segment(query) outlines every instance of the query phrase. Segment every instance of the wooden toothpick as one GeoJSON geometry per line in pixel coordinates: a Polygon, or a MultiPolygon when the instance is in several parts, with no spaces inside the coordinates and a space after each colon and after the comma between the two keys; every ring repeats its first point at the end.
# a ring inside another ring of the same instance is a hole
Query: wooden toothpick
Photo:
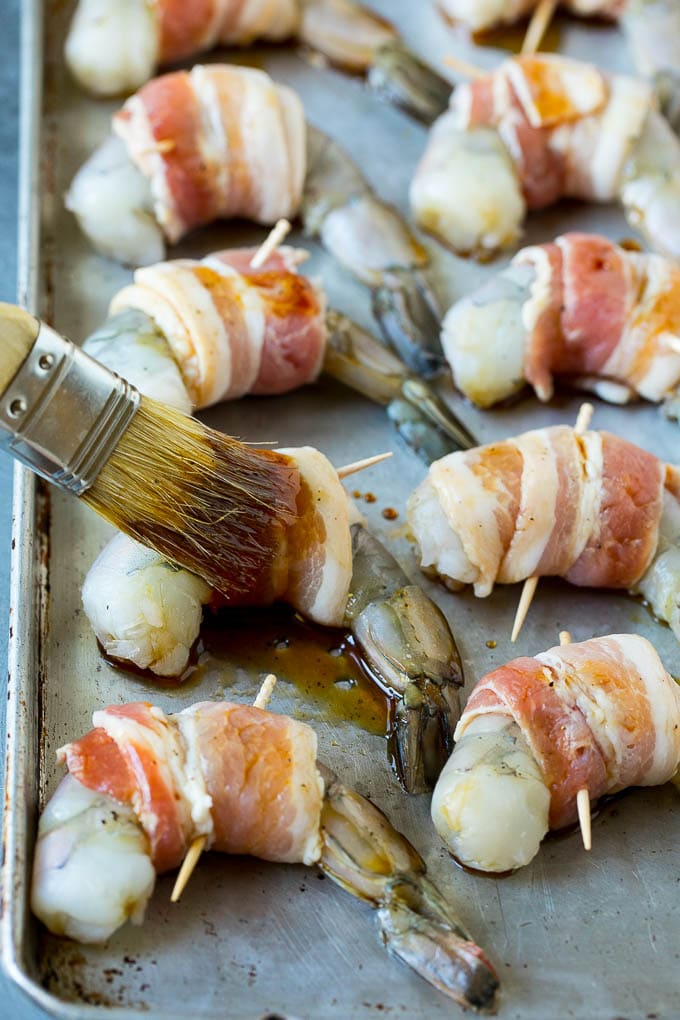
{"type": "Polygon", "coordinates": [[[273,673],[269,673],[265,678],[253,703],[253,707],[265,710],[270,700],[275,686],[277,682],[277,678],[273,673]]]}
{"type": "Polygon", "coordinates": [[[534,597],[538,582],[538,576],[531,576],[525,580],[514,620],[511,636],[511,644],[516,641],[534,597]]]}
{"type": "MultiPolygon", "coordinates": [[[[511,635],[511,643],[515,642],[522,627],[535,594],[538,582],[538,576],[532,576],[525,580],[516,612],[511,635]]],[[[588,429],[594,412],[594,406],[588,403],[583,403],[579,410],[574,428],[576,434],[581,435],[588,429]]]]}
{"type": "Polygon", "coordinates": [[[541,0],[535,9],[527,29],[521,49],[521,55],[533,55],[539,50],[544,36],[556,10],[558,0],[541,0]]]}
{"type": "Polygon", "coordinates": [[[203,835],[194,840],[190,846],[184,859],[174,885],[171,895],[171,902],[176,903],[181,896],[205,847],[207,840],[207,836],[203,835]]]}
{"type": "MultiPolygon", "coordinates": [[[[589,791],[585,786],[578,791],[576,800],[577,806],[578,819],[582,837],[584,849],[589,852],[592,847],[591,819],[589,791]]],[[[560,646],[571,644],[571,635],[569,631],[565,630],[560,632],[559,637],[560,646]]]]}
{"type": "Polygon", "coordinates": [[[256,269],[262,266],[285,238],[292,228],[291,223],[287,220],[283,218],[278,220],[265,240],[250,261],[250,267],[256,269]]]}
{"type": "Polygon", "coordinates": [[[578,791],[576,799],[578,818],[584,849],[589,852],[592,847],[591,816],[589,792],[587,788],[582,788],[578,791]]]}
{"type": "Polygon", "coordinates": [[[353,474],[364,470],[391,457],[393,454],[391,450],[368,458],[351,463],[337,469],[338,478],[343,479],[353,474]]]}
{"type": "MultiPolygon", "coordinates": [[[[207,836],[203,835],[196,838],[191,844],[186,854],[179,871],[171,895],[171,902],[176,903],[180,898],[195,868],[207,842],[207,836]]],[[[260,709],[265,709],[270,699],[277,680],[275,674],[268,674],[265,678],[255,699],[253,706],[260,709]]]]}
{"type": "Polygon", "coordinates": [[[461,75],[466,78],[472,79],[484,77],[487,73],[485,70],[474,64],[454,55],[446,55],[443,59],[444,64],[461,75]]]}

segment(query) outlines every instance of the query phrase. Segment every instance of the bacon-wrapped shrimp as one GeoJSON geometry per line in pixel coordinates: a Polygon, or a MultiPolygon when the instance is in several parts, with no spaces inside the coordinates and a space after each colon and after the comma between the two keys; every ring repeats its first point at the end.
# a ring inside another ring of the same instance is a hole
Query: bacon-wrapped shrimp
{"type": "Polygon", "coordinates": [[[172,245],[190,230],[220,218],[243,217],[266,225],[299,214],[307,233],[319,236],[331,254],[374,293],[375,311],[388,340],[397,344],[402,357],[420,374],[433,374],[444,365],[438,343],[439,311],[422,273],[430,258],[395,209],[380,202],[352,160],[321,132],[306,125],[301,101],[291,89],[275,83],[263,70],[215,64],[171,73],[148,82],[113,118],[114,132],[77,172],[65,200],[97,252],[133,266],[146,266],[163,259],[166,241],[172,245]]]}
{"type": "Polygon", "coordinates": [[[139,88],[156,73],[159,67],[198,55],[219,46],[247,46],[257,40],[278,42],[293,38],[321,54],[332,64],[351,73],[365,75],[370,86],[388,100],[418,118],[429,122],[446,107],[451,85],[409,50],[393,25],[353,0],[216,0],[188,4],[183,0],[156,0],[152,5],[143,0],[79,0],[66,43],[66,58],[73,75],[86,90],[98,96],[115,96],[139,88]]]}
{"type": "Polygon", "coordinates": [[[432,465],[427,477],[409,499],[409,520],[419,546],[421,566],[455,588],[472,583],[476,596],[487,597],[496,583],[513,584],[533,576],[559,576],[579,586],[624,589],[644,595],[656,616],[668,624],[680,641],[680,471],[631,443],[607,432],[587,431],[581,435],[566,425],[530,431],[512,439],[448,456],[432,465]]]}
{"type": "Polygon", "coordinates": [[[84,343],[88,353],[147,393],[151,387],[156,398],[188,412],[248,394],[279,394],[314,381],[322,369],[373,400],[387,406],[388,414],[408,444],[431,459],[454,449],[474,445],[473,439],[427,384],[411,377],[403,363],[356,323],[337,312],[327,311],[324,287],[297,272],[307,256],[306,250],[283,246],[256,269],[251,265],[256,249],[228,249],[197,260],[182,259],[136,270],[133,284],[120,291],[111,302],[109,319],[84,343]]]}
{"type": "MultiPolygon", "coordinates": [[[[128,377],[144,394],[160,396],[187,411],[248,392],[278,393],[316,377],[325,345],[324,298],[321,288],[295,272],[302,253],[282,247],[257,271],[250,269],[251,250],[224,251],[200,261],[182,260],[137,271],[134,284],[117,294],[112,303],[113,317],[85,343],[86,350],[113,370],[128,377]]],[[[459,714],[457,689],[463,678],[454,639],[441,613],[363,526],[327,460],[315,450],[285,450],[296,466],[309,497],[302,499],[301,545],[287,551],[287,561],[297,563],[279,578],[278,596],[317,624],[349,627],[362,648],[371,673],[390,696],[392,754],[405,787],[413,792],[431,788],[452,746],[452,732],[459,714]]],[[[220,605],[220,596],[199,578],[119,535],[103,550],[86,575],[82,604],[106,655],[162,677],[181,676],[198,637],[204,605],[220,605]]],[[[423,386],[406,375],[400,362],[343,316],[334,315],[331,328],[337,340],[331,365],[332,373],[384,403],[395,416],[409,397],[409,386],[423,386]]],[[[406,438],[428,451],[452,448],[441,427],[449,421],[432,394],[429,409],[427,395],[416,436],[406,438]]]]}
{"type": "Polygon", "coordinates": [[[680,142],[656,108],[652,85],[641,79],[602,73],[591,64],[551,54],[510,58],[491,73],[457,87],[450,108],[433,126],[428,145],[411,185],[411,203],[417,222],[457,251],[486,256],[516,243],[528,210],[542,209],[567,196],[593,202],[621,201],[629,221],[640,229],[656,251],[674,258],[680,254],[680,142]]]}
{"type": "Polygon", "coordinates": [[[672,779],[680,762],[680,689],[665,670],[652,644],[638,635],[615,635],[553,648],[532,658],[518,658],[483,677],[473,689],[456,731],[456,747],[439,780],[432,799],[432,817],[439,835],[460,862],[483,871],[504,872],[523,866],[535,856],[545,832],[572,824],[577,818],[576,798],[579,790],[586,788],[592,801],[632,786],[655,786],[672,779]]]}
{"type": "Polygon", "coordinates": [[[622,404],[638,397],[657,402],[671,398],[680,386],[680,270],[675,263],[657,255],[625,250],[603,236],[567,233],[552,243],[521,249],[505,271],[451,307],[443,322],[442,343],[458,388],[476,404],[485,408],[516,394],[528,383],[543,402],[552,399],[555,379],[594,392],[606,400],[622,404]]]}
{"type": "Polygon", "coordinates": [[[493,1005],[499,980],[483,952],[470,940],[447,901],[427,879],[424,861],[375,806],[349,788],[317,762],[317,735],[306,724],[253,707],[226,702],[202,702],[171,716],[141,701],[93,713],[94,730],[58,751],[70,771],[42,813],[36,850],[32,891],[32,909],[51,931],[86,942],[103,942],[129,918],[140,924],[157,874],[178,867],[193,839],[204,837],[208,848],[226,853],[247,854],[274,862],[316,864],[347,891],[375,906],[381,938],[386,947],[436,988],[464,1005],[481,1008],[493,1005]]]}

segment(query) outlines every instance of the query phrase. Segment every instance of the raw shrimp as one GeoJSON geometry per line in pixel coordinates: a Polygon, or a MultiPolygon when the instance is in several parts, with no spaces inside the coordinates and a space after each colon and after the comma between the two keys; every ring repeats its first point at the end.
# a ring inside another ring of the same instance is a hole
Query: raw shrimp
{"type": "Polygon", "coordinates": [[[149,843],[133,809],[110,796],[87,788],[68,774],[60,784],[41,815],[35,854],[31,909],[55,933],[88,943],[104,941],[128,919],[140,924],[155,883],[155,871],[149,855],[149,843]]]}
{"type": "Polygon", "coordinates": [[[521,249],[506,269],[451,307],[444,320],[441,339],[458,388],[477,405],[487,407],[518,394],[528,382],[542,401],[552,400],[555,385],[563,380],[569,385],[595,392],[605,400],[623,404],[640,397],[657,403],[673,399],[680,388],[680,271],[675,263],[659,255],[628,251],[599,235],[572,233],[557,238],[554,242],[521,249]]]}
{"type": "MultiPolygon", "coordinates": [[[[338,589],[338,604],[329,609],[329,597],[307,605],[293,584],[285,598],[313,620],[349,626],[363,649],[371,673],[390,696],[392,715],[389,733],[399,778],[410,792],[431,788],[450,750],[452,732],[459,714],[457,687],[462,683],[460,660],[447,623],[435,604],[410,582],[391,555],[358,523],[352,527],[352,582],[343,568],[329,576],[328,587],[338,589]]],[[[226,263],[241,267],[247,282],[251,251],[232,251],[209,257],[202,263],[169,263],[136,274],[136,284],[115,297],[112,305],[122,309],[86,341],[85,349],[115,371],[122,372],[147,395],[157,395],[160,386],[165,398],[189,410],[208,393],[216,400],[232,385],[226,376],[218,389],[212,379],[222,371],[211,359],[208,306],[196,290],[198,276],[186,277],[193,266],[206,282],[218,283],[222,297],[224,280],[214,269],[226,263]],[[150,308],[173,334],[170,343],[157,324],[134,304],[150,308]],[[198,327],[193,330],[187,295],[196,301],[198,327]],[[211,365],[208,371],[188,373],[187,365],[211,365]],[[168,310],[181,309],[181,330],[168,310]]],[[[202,580],[120,534],[103,551],[88,572],[83,590],[83,606],[99,641],[109,657],[167,678],[182,675],[200,631],[203,607],[213,601],[214,593],[202,580]]],[[[473,442],[421,381],[410,378],[401,362],[347,318],[330,312],[332,374],[381,402],[396,416],[409,399],[409,384],[425,392],[408,404],[419,423],[412,428],[421,446],[431,452],[473,442]]],[[[268,293],[272,293],[272,265],[297,267],[300,253],[284,247],[264,267],[268,293]]],[[[288,299],[286,304],[298,342],[313,305],[309,293],[303,305],[307,317],[288,299]]],[[[278,339],[286,339],[280,314],[273,321],[278,339]]],[[[343,506],[333,514],[333,520],[345,520],[348,512],[343,506]]],[[[251,296],[249,321],[259,323],[251,296]]],[[[326,527],[329,552],[334,528],[326,527]]],[[[239,333],[233,315],[229,330],[239,333]]],[[[281,267],[280,276],[297,275],[281,267]]],[[[279,386],[280,370],[271,376],[279,386]]],[[[302,451],[289,451],[297,459],[302,451]]]]}
{"type": "Polygon", "coordinates": [[[472,691],[456,731],[456,746],[439,779],[432,800],[432,818],[438,832],[455,858],[468,866],[489,872],[505,872],[526,865],[535,855],[546,832],[575,822],[577,791],[586,788],[592,801],[631,786],[651,786],[665,783],[675,775],[680,759],[680,689],[664,668],[652,644],[638,635],[614,635],[550,649],[532,658],[519,658],[483,677],[472,691]]]}
{"type": "Polygon", "coordinates": [[[566,196],[598,203],[620,201],[630,222],[641,229],[655,250],[674,259],[680,255],[680,141],[657,110],[653,89],[647,81],[618,75],[605,75],[591,64],[553,55],[539,54],[508,59],[493,72],[457,87],[450,110],[433,125],[427,147],[411,184],[411,203],[417,222],[456,251],[485,258],[516,243],[528,210],[546,208],[566,196]]]}
{"type": "Polygon", "coordinates": [[[443,369],[444,361],[438,341],[440,311],[424,274],[430,258],[397,211],[379,200],[355,164],[332,139],[305,124],[302,106],[295,92],[274,82],[262,71],[223,65],[213,65],[167,75],[148,83],[113,119],[117,138],[109,138],[77,172],[65,200],[97,252],[136,266],[145,266],[162,259],[166,241],[174,243],[191,228],[219,218],[244,217],[266,225],[299,214],[306,233],[319,237],[330,253],[372,292],[374,310],[385,337],[417,375],[430,376],[443,369]],[[206,136],[206,122],[212,125],[212,140],[206,136]],[[211,110],[209,123],[203,113],[211,110]]]}
{"type": "Polygon", "coordinates": [[[223,4],[212,16],[199,4],[194,11],[181,8],[186,0],[158,0],[153,5],[143,0],[79,0],[67,39],[65,53],[70,70],[83,87],[97,96],[115,96],[137,89],[154,75],[159,66],[202,53],[219,45],[247,46],[257,40],[278,42],[293,37],[322,56],[332,64],[355,74],[365,74],[369,85],[388,100],[414,116],[429,122],[445,108],[452,86],[408,49],[393,26],[354,0],[280,0],[264,5],[256,0],[223,4]]]}
{"type": "Polygon", "coordinates": [[[58,752],[72,774],[61,784],[41,817],[34,867],[31,907],[53,932],[88,942],[103,942],[129,918],[140,924],[157,874],[178,867],[191,841],[204,836],[208,847],[222,852],[248,854],[267,860],[317,865],[347,891],[376,908],[381,941],[394,954],[447,996],[473,1009],[493,1006],[499,980],[483,952],[470,940],[449,903],[428,880],[424,862],[408,841],[393,829],[385,815],[317,762],[317,736],[308,725],[252,707],[227,703],[204,702],[169,716],[145,703],[117,706],[93,714],[94,731],[58,752]],[[238,760],[246,767],[240,777],[231,771],[238,760]]]}
{"type": "Polygon", "coordinates": [[[680,641],[680,575],[676,570],[680,554],[680,468],[665,463],[634,444],[607,432],[587,431],[581,434],[563,425],[536,430],[470,451],[455,453],[432,465],[428,476],[409,498],[408,517],[419,547],[421,567],[455,590],[472,583],[477,597],[488,597],[496,583],[516,583],[532,576],[559,576],[581,587],[621,589],[645,596],[654,615],[668,624],[680,641]]]}

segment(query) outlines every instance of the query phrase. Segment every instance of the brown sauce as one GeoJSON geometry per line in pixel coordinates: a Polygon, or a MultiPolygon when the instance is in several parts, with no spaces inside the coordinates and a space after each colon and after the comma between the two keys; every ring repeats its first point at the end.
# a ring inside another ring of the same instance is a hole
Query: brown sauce
{"type": "MultiPolygon", "coordinates": [[[[472,39],[476,45],[502,49],[513,54],[520,54],[525,37],[529,22],[525,19],[514,24],[502,26],[484,31],[473,33],[472,39]]],[[[561,47],[561,20],[559,15],[553,18],[545,33],[541,42],[540,52],[559,52],[561,47]]]]}
{"type": "Polygon", "coordinates": [[[322,707],[324,716],[329,720],[351,721],[367,732],[384,736],[387,730],[388,698],[370,677],[362,661],[352,636],[347,630],[315,626],[283,604],[263,609],[233,610],[215,615],[206,614],[201,634],[204,649],[215,659],[224,661],[233,672],[240,668],[252,673],[275,673],[279,680],[295,685],[305,701],[322,707]]]}
{"type": "Polygon", "coordinates": [[[382,510],[382,515],[385,519],[390,520],[396,520],[399,515],[397,510],[391,507],[387,507],[382,510]]]}

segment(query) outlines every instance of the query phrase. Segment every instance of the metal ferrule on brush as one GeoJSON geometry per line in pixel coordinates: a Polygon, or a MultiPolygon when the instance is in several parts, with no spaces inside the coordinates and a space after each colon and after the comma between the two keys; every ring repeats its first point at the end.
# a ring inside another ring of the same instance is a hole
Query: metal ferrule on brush
{"type": "Polygon", "coordinates": [[[92,485],[126,430],[140,402],[140,395],[134,387],[99,364],[42,322],[35,344],[0,401],[0,426],[9,436],[0,435],[0,443],[38,474],[67,491],[80,495],[92,485]]]}

